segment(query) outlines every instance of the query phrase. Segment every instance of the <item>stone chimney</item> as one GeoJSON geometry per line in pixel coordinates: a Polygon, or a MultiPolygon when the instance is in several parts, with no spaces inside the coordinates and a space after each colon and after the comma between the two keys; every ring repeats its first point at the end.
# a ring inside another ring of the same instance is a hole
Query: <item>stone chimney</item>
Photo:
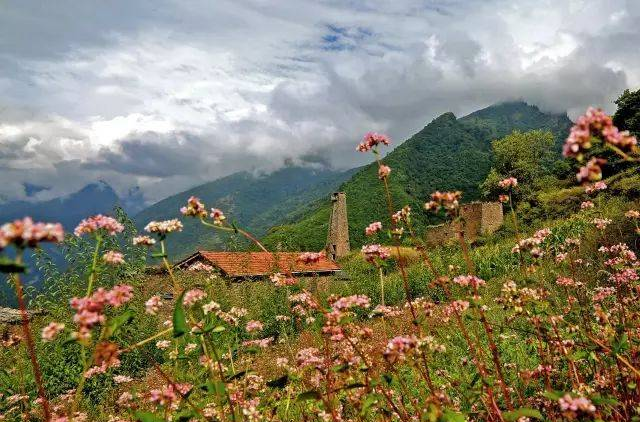
{"type": "Polygon", "coordinates": [[[326,249],[328,258],[335,260],[347,255],[350,251],[346,196],[345,192],[337,192],[332,194],[331,198],[332,202],[332,210],[330,218],[326,249]]]}

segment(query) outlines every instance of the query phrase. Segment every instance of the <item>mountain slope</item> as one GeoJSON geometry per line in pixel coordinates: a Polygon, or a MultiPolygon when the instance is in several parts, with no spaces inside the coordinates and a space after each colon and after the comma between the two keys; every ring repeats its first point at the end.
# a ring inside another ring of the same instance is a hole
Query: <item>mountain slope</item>
{"type": "MultiPolygon", "coordinates": [[[[201,185],[167,198],[145,209],[135,217],[136,224],[141,228],[151,220],[161,220],[178,217],[180,209],[192,195],[200,198],[209,208],[214,207],[222,209],[230,220],[258,236],[264,235],[271,226],[295,220],[299,212],[304,212],[308,204],[318,200],[329,202],[328,194],[353,174],[356,169],[343,172],[296,167],[287,167],[270,174],[257,177],[247,172],[239,172],[212,182],[201,185]]],[[[173,259],[183,257],[197,249],[211,249],[245,247],[245,243],[241,241],[239,245],[235,245],[229,235],[220,235],[214,231],[201,225],[199,221],[191,219],[183,219],[184,231],[172,235],[169,252],[173,259]]]]}
{"type": "MultiPolygon", "coordinates": [[[[519,102],[494,105],[458,119],[451,112],[441,115],[387,155],[383,161],[392,168],[390,187],[396,209],[408,203],[414,211],[414,220],[418,228],[432,222],[427,214],[422,211],[422,205],[434,190],[463,190],[465,201],[478,199],[480,195],[478,185],[487,175],[491,166],[491,140],[505,136],[515,130],[543,129],[552,131],[556,136],[556,149],[559,154],[561,142],[568,132],[571,123],[566,115],[554,115],[543,113],[536,107],[519,102]]],[[[382,186],[377,177],[377,165],[370,164],[354,174],[352,178],[340,186],[339,190],[346,192],[347,196],[350,238],[353,247],[357,247],[364,242],[364,227],[372,221],[378,220],[388,223],[388,215],[382,186]]],[[[264,239],[265,243],[271,246],[279,244],[288,249],[309,250],[320,250],[324,245],[330,212],[330,203],[318,202],[297,222],[273,228],[264,239]]]]}

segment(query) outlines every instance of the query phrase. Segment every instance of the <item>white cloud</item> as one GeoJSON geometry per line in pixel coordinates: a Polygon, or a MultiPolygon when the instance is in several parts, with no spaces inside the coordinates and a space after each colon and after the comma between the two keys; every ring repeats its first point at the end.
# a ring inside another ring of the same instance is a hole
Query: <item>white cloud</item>
{"type": "Polygon", "coordinates": [[[640,6],[635,1],[514,1],[463,2],[452,0],[374,2],[370,1],[243,1],[195,2],[138,0],[124,3],[87,3],[79,7],[57,3],[55,8],[34,15],[28,4],[14,5],[0,21],[0,54],[2,103],[0,133],[0,177],[9,182],[0,187],[0,197],[24,197],[23,182],[53,184],[53,188],[37,195],[51,196],[79,188],[81,184],[101,177],[123,192],[133,185],[140,185],[151,200],[241,169],[276,169],[286,159],[321,159],[341,168],[361,163],[353,148],[362,133],[370,129],[389,131],[394,139],[405,139],[438,114],[449,110],[461,115],[502,100],[524,99],[551,111],[568,111],[572,117],[591,104],[613,110],[612,102],[623,88],[640,84],[640,56],[633,48],[640,44],[640,6]]]}

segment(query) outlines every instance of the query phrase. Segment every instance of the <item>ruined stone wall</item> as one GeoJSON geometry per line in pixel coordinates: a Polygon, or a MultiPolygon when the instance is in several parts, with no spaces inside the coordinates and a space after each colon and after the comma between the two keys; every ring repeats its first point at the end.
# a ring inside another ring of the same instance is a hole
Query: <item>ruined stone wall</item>
{"type": "MultiPolygon", "coordinates": [[[[503,211],[502,204],[497,202],[475,202],[466,204],[461,207],[461,214],[464,224],[465,239],[470,242],[475,242],[479,236],[489,235],[493,233],[501,227],[503,223],[503,211]]],[[[450,223],[445,223],[440,225],[428,227],[425,233],[425,240],[427,244],[432,246],[444,244],[456,240],[457,232],[450,223]]]]}
{"type": "Polygon", "coordinates": [[[346,195],[344,192],[333,193],[331,198],[332,202],[332,210],[326,247],[328,258],[335,259],[340,258],[349,254],[350,250],[346,195]]]}

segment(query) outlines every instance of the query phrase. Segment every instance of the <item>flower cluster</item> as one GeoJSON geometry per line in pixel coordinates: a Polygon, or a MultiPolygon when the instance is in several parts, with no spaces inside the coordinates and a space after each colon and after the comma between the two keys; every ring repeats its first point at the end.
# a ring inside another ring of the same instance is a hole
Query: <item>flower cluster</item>
{"type": "Polygon", "coordinates": [[[459,206],[459,202],[463,194],[459,191],[451,192],[441,192],[437,191],[431,194],[431,201],[425,203],[424,207],[428,211],[438,212],[443,207],[449,214],[453,214],[457,210],[459,206]]]}
{"type": "Polygon", "coordinates": [[[582,166],[576,176],[578,181],[584,183],[598,181],[602,178],[602,166],[606,164],[606,160],[601,158],[593,157],[587,162],[585,166],[582,166]]]}
{"type": "Polygon", "coordinates": [[[584,115],[580,116],[572,128],[563,148],[563,155],[566,157],[573,157],[581,159],[586,151],[592,146],[592,138],[597,137],[606,143],[616,147],[624,151],[628,151],[635,147],[637,143],[637,139],[630,135],[628,131],[619,131],[617,127],[613,125],[611,117],[607,115],[600,109],[590,107],[584,115]]]}
{"type": "Polygon", "coordinates": [[[213,219],[214,225],[221,226],[223,225],[226,218],[224,214],[221,210],[216,208],[212,208],[210,213],[210,217],[213,219]]]}
{"type": "Polygon", "coordinates": [[[379,222],[374,222],[368,225],[365,229],[365,235],[369,236],[373,235],[381,230],[382,230],[382,223],[378,221],[379,222]]]}
{"type": "Polygon", "coordinates": [[[586,185],[585,188],[585,193],[589,194],[596,193],[599,191],[605,190],[607,189],[607,185],[604,181],[599,181],[591,185],[586,185]]]}
{"type": "Polygon", "coordinates": [[[292,277],[288,277],[280,273],[276,273],[270,276],[270,280],[274,283],[275,286],[279,287],[292,286],[298,283],[296,279],[292,277]]]}
{"type": "Polygon", "coordinates": [[[409,220],[411,213],[411,207],[407,205],[400,210],[393,213],[391,218],[394,224],[398,224],[403,221],[405,222],[409,220]]]}
{"type": "Polygon", "coordinates": [[[77,339],[84,340],[90,338],[92,328],[97,325],[105,322],[104,307],[109,305],[115,308],[119,307],[131,300],[133,296],[133,287],[129,285],[118,285],[109,290],[102,288],[97,289],[91,296],[81,298],[75,297],[71,299],[70,303],[72,308],[76,311],[73,320],[78,327],[78,331],[74,335],[77,339]]]}
{"type": "Polygon", "coordinates": [[[389,166],[382,164],[381,164],[378,169],[378,176],[380,180],[387,178],[390,174],[391,173],[391,169],[389,166]]]}
{"type": "Polygon", "coordinates": [[[124,256],[121,252],[111,250],[104,253],[103,258],[104,262],[110,265],[120,265],[125,263],[124,256]]]}
{"type": "Polygon", "coordinates": [[[152,221],[148,223],[145,227],[145,231],[152,233],[156,233],[160,235],[165,235],[168,233],[179,231],[182,231],[184,225],[177,219],[169,219],[171,220],[159,221],[152,221]]]}
{"type": "Polygon", "coordinates": [[[364,137],[363,141],[359,144],[356,150],[362,152],[367,152],[371,150],[381,144],[387,145],[391,144],[389,138],[385,135],[373,132],[368,132],[364,137]]]}
{"type": "Polygon", "coordinates": [[[183,300],[184,305],[188,306],[192,306],[207,297],[207,293],[200,289],[195,288],[184,293],[183,300]]]}
{"type": "Polygon", "coordinates": [[[204,204],[200,200],[200,199],[192,195],[188,200],[186,205],[180,209],[181,214],[185,216],[189,216],[203,218],[207,216],[207,212],[204,204]]]}
{"type": "Polygon", "coordinates": [[[513,177],[509,177],[502,180],[498,182],[498,186],[503,189],[509,189],[517,187],[518,183],[518,182],[517,178],[513,177]]]}
{"type": "Polygon", "coordinates": [[[471,286],[474,290],[478,288],[486,285],[486,281],[478,277],[471,275],[461,275],[454,278],[453,282],[459,285],[464,287],[471,286]]]}
{"type": "Polygon", "coordinates": [[[84,234],[90,234],[102,230],[106,231],[110,236],[120,233],[124,230],[124,225],[119,222],[115,219],[111,217],[100,214],[93,216],[82,220],[74,230],[74,234],[77,236],[81,236],[84,234]]]}
{"type": "Polygon", "coordinates": [[[325,253],[326,252],[323,251],[319,252],[305,252],[303,253],[298,256],[297,261],[306,264],[311,264],[319,262],[319,261],[325,257],[325,253]]]}
{"type": "Polygon", "coordinates": [[[135,236],[132,240],[133,245],[138,246],[145,246],[150,247],[156,244],[156,240],[150,237],[151,236],[142,235],[140,236],[135,236]]]}
{"type": "Polygon", "coordinates": [[[372,244],[370,245],[364,245],[362,248],[362,253],[364,258],[367,262],[374,263],[378,260],[385,260],[390,257],[390,253],[389,249],[378,244],[372,244]]]}
{"type": "Polygon", "coordinates": [[[26,217],[21,220],[16,220],[11,223],[6,223],[0,227],[0,251],[9,245],[13,245],[19,248],[30,247],[37,247],[40,242],[50,242],[57,243],[62,241],[64,237],[64,232],[61,224],[34,222],[30,217],[26,217]]]}
{"type": "Polygon", "coordinates": [[[387,344],[383,353],[384,358],[391,364],[392,364],[406,360],[408,354],[415,350],[418,344],[418,339],[414,336],[397,336],[390,340],[387,344]]]}

